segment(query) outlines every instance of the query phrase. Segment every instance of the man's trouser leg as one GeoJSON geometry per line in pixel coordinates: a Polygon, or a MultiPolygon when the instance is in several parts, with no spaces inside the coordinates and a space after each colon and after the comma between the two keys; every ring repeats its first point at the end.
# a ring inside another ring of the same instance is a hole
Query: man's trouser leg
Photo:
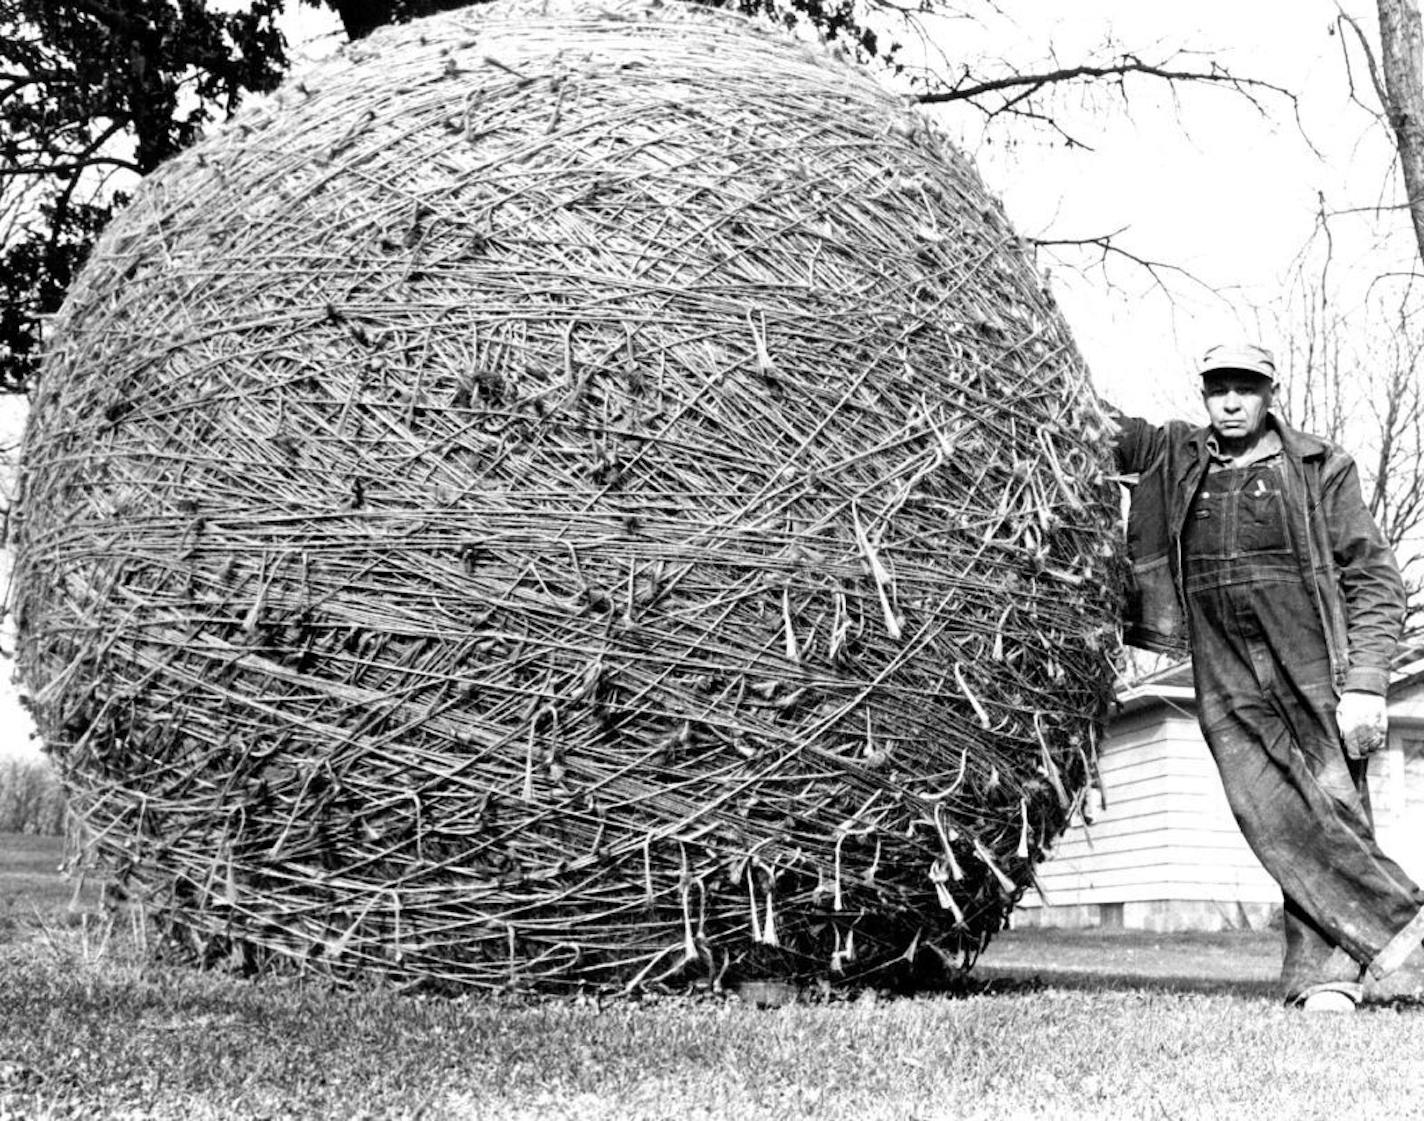
{"type": "Polygon", "coordinates": [[[1397,864],[1380,850],[1348,760],[1340,746],[1333,718],[1333,694],[1327,681],[1304,686],[1283,676],[1269,651],[1255,651],[1249,675],[1228,681],[1232,659],[1219,660],[1203,674],[1207,691],[1202,694],[1203,729],[1218,766],[1227,797],[1245,838],[1267,871],[1279,882],[1286,900],[1286,956],[1282,977],[1289,997],[1314,984],[1359,980],[1362,965],[1378,976],[1398,967],[1424,936],[1424,893],[1397,864]],[[1324,689],[1330,698],[1312,696],[1324,689]]]}
{"type": "MultiPolygon", "coordinates": [[[[1285,949],[1281,980],[1287,996],[1292,997],[1315,985],[1349,986],[1346,990],[1357,994],[1366,969],[1318,928],[1301,906],[1288,894],[1284,899],[1283,923],[1285,940],[1285,949]]],[[[1373,816],[1371,812],[1367,779],[1367,760],[1347,760],[1351,783],[1368,826],[1373,833],[1373,816]]]]}

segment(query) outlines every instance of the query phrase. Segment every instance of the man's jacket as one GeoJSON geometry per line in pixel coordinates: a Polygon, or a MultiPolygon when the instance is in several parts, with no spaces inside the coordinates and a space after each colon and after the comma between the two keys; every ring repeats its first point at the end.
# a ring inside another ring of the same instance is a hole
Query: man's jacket
{"type": "MultiPolygon", "coordinates": [[[[1311,588],[1327,642],[1337,691],[1356,690],[1384,695],[1405,609],[1405,592],[1396,559],[1363,502],[1356,465],[1342,449],[1318,437],[1293,430],[1273,415],[1270,419],[1282,439],[1282,490],[1287,512],[1289,538],[1306,586],[1311,588]]],[[[1114,451],[1119,471],[1140,476],[1132,492],[1127,538],[1134,578],[1126,613],[1124,640],[1133,645],[1164,651],[1184,651],[1188,641],[1182,577],[1181,537],[1190,506],[1211,461],[1207,441],[1211,429],[1177,421],[1162,426],[1112,413],[1120,428],[1114,451]]]]}

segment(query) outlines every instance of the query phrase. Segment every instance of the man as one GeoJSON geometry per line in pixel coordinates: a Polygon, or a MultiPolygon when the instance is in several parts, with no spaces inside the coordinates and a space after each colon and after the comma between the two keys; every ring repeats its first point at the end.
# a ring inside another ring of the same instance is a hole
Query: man
{"type": "Polygon", "coordinates": [[[1285,949],[1282,977],[1287,1000],[1313,1011],[1351,1011],[1360,999],[1365,970],[1379,977],[1401,965],[1424,937],[1424,892],[1377,846],[1365,786],[1367,755],[1384,744],[1387,676],[1403,620],[1405,597],[1398,565],[1363,502],[1355,463],[1337,446],[1290,428],[1271,413],[1276,371],[1270,351],[1252,345],[1212,347],[1199,365],[1208,427],[1173,421],[1162,427],[1119,415],[1114,452],[1121,472],[1139,475],[1128,518],[1128,542],[1136,578],[1125,628],[1127,642],[1159,650],[1191,648],[1200,722],[1244,838],[1284,891],[1285,949]]]}

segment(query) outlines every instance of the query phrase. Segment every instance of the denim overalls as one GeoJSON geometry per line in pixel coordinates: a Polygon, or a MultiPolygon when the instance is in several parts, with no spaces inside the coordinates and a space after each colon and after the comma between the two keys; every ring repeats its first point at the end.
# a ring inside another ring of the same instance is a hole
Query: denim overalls
{"type": "Polygon", "coordinates": [[[1289,536],[1278,454],[1244,467],[1213,467],[1202,481],[1180,539],[1201,725],[1220,772],[1226,794],[1245,839],[1284,893],[1286,947],[1282,978],[1289,999],[1321,986],[1358,994],[1365,962],[1377,976],[1396,968],[1420,942],[1416,927],[1424,893],[1375,842],[1368,804],[1364,762],[1345,757],[1335,717],[1337,700],[1328,650],[1312,588],[1306,585],[1289,536]]]}

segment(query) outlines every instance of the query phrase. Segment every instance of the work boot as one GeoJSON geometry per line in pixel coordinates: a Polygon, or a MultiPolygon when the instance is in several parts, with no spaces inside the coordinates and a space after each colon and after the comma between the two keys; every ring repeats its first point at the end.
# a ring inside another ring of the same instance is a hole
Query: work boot
{"type": "Polygon", "coordinates": [[[1362,996],[1362,985],[1343,982],[1327,982],[1306,988],[1289,1003],[1309,1013],[1350,1013],[1354,1012],[1362,996]]]}
{"type": "Polygon", "coordinates": [[[1356,1008],[1356,1002],[1347,994],[1334,990],[1323,990],[1312,994],[1301,1001],[1300,1006],[1303,1011],[1313,1013],[1353,1013],[1356,1008]]]}

